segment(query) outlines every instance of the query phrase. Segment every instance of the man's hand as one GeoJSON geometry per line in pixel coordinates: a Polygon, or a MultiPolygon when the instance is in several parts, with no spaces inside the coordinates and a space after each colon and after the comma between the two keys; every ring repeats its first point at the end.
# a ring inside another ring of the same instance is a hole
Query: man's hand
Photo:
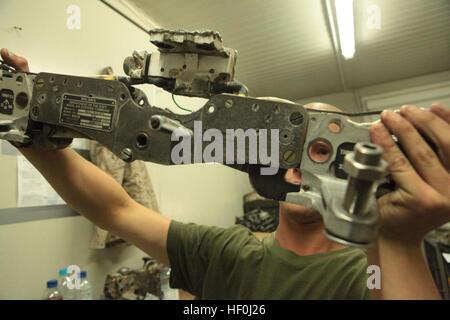
{"type": "Polygon", "coordinates": [[[0,53],[3,60],[10,66],[21,72],[29,72],[29,70],[28,61],[24,58],[16,55],[5,48],[2,48],[0,53]]]}
{"type": "Polygon", "coordinates": [[[381,123],[374,125],[371,129],[371,135],[373,142],[380,145],[384,150],[384,159],[389,163],[389,171],[398,186],[397,190],[386,195],[379,199],[378,204],[381,222],[380,236],[403,241],[420,242],[427,233],[450,220],[450,109],[441,104],[434,104],[429,111],[422,110],[414,106],[406,105],[402,107],[399,114],[389,110],[384,111],[381,116],[381,123]],[[436,154],[420,134],[428,137],[437,147],[436,154]],[[403,153],[391,137],[391,133],[397,137],[406,154],[403,153]]]}
{"type": "Polygon", "coordinates": [[[411,106],[403,106],[398,114],[392,111],[384,111],[381,116],[381,123],[374,125],[371,129],[372,140],[384,149],[384,159],[389,163],[389,171],[398,186],[397,190],[382,197],[377,201],[381,222],[381,226],[375,247],[368,250],[368,265],[379,265],[381,272],[381,290],[372,290],[372,297],[384,299],[440,299],[439,293],[421,251],[421,241],[427,233],[450,220],[450,110],[442,104],[435,104],[427,111],[411,106]],[[428,137],[438,149],[435,153],[422,136],[428,137]],[[397,137],[405,152],[404,154],[392,138],[391,133],[397,137]]]}

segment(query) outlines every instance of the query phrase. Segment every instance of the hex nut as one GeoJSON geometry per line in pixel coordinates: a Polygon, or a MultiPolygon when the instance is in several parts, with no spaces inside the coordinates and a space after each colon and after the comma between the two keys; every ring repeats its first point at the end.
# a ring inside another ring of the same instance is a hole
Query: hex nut
{"type": "Polygon", "coordinates": [[[356,178],[364,180],[372,181],[377,180],[383,177],[387,168],[387,162],[382,159],[381,158],[379,164],[375,166],[362,164],[354,160],[354,153],[350,153],[345,156],[343,166],[344,171],[350,176],[356,178]]]}

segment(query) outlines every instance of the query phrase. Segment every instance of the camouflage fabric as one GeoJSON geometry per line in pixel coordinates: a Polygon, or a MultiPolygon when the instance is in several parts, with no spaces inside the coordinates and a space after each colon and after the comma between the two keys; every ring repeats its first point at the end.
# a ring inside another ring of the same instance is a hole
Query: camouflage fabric
{"type": "Polygon", "coordinates": [[[145,256],[144,261],[144,265],[141,269],[133,270],[129,268],[120,268],[115,274],[106,276],[104,288],[104,295],[106,299],[117,300],[143,300],[150,294],[159,299],[163,299],[163,293],[161,289],[161,275],[163,272],[167,272],[167,268],[154,259],[145,256]]]}
{"type": "MultiPolygon", "coordinates": [[[[144,206],[157,212],[159,212],[158,204],[146,166],[144,162],[139,160],[127,163],[116,156],[106,148],[97,142],[92,141],[90,151],[91,161],[96,165],[115,179],[126,191],[133,199],[144,206]]],[[[115,247],[129,245],[123,240],[113,234],[96,226],[94,236],[91,242],[91,248],[95,248],[99,249],[107,247],[115,247]]]]}

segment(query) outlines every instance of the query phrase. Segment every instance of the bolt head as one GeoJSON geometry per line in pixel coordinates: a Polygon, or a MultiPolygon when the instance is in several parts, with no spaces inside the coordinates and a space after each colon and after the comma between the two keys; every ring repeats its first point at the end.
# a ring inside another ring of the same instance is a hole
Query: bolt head
{"type": "Polygon", "coordinates": [[[387,166],[387,162],[382,159],[379,159],[379,163],[376,165],[369,165],[363,164],[355,160],[355,153],[350,153],[345,156],[343,166],[344,171],[350,176],[359,179],[370,181],[374,181],[382,178],[386,172],[387,166]]]}

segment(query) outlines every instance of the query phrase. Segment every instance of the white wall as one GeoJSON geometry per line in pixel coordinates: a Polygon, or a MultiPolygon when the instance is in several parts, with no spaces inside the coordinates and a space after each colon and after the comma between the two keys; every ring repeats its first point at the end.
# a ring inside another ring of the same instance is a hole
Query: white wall
{"type": "MultiPolygon", "coordinates": [[[[97,74],[104,66],[112,66],[115,72],[122,73],[122,60],[135,49],[152,49],[146,34],[107,7],[99,1],[85,0],[43,0],[39,1],[13,0],[1,0],[0,5],[0,47],[8,47],[17,54],[28,58],[31,70],[84,75],[97,74]],[[81,9],[81,30],[70,30],[66,29],[67,7],[76,3],[81,9]],[[22,28],[18,31],[14,26],[22,28]]],[[[93,280],[96,298],[100,297],[106,274],[114,272],[121,266],[134,268],[142,266],[141,258],[147,254],[133,247],[119,249],[91,250],[89,246],[94,226],[81,216],[14,224],[0,226],[0,299],[39,299],[44,289],[46,280],[56,277],[59,268],[75,264],[88,271],[88,277],[93,280]]],[[[234,223],[234,216],[242,214],[242,196],[252,190],[246,175],[223,166],[215,165],[196,165],[169,167],[153,164],[147,164],[163,214],[181,221],[190,221],[211,225],[228,226],[234,223]]],[[[16,156],[0,155],[0,208],[14,207],[17,201],[16,156]]],[[[147,87],[146,92],[152,95],[149,100],[160,107],[176,108],[169,95],[153,87],[147,87]]],[[[203,104],[203,100],[178,97],[180,104],[197,108],[203,104]]],[[[137,19],[151,28],[151,23],[133,15],[137,19]]],[[[121,5],[115,1],[108,1],[115,5],[121,5]]]]}
{"type": "MultiPolygon", "coordinates": [[[[325,102],[336,106],[347,112],[360,112],[364,110],[364,99],[372,96],[387,95],[393,92],[416,88],[420,88],[436,84],[441,84],[450,81],[450,71],[445,71],[443,72],[435,73],[422,76],[395,81],[366,87],[355,90],[352,90],[313,97],[305,98],[296,101],[296,103],[303,104],[314,102],[325,102]]],[[[403,103],[408,103],[408,101],[404,101],[403,103]]]]}

